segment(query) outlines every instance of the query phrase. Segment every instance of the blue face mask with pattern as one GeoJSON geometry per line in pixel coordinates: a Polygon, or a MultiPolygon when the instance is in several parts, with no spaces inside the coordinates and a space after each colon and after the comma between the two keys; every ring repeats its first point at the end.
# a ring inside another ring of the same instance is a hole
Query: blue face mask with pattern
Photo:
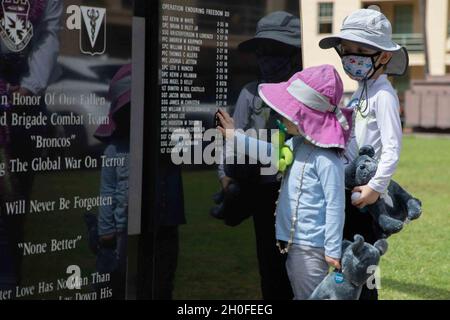
{"type": "Polygon", "coordinates": [[[344,70],[349,77],[357,81],[362,81],[370,79],[383,65],[381,64],[375,68],[376,58],[380,56],[382,52],[377,52],[373,54],[345,54],[341,55],[341,58],[344,70]]]}
{"type": "Polygon", "coordinates": [[[382,52],[376,52],[372,54],[342,54],[338,48],[335,48],[340,56],[341,58],[344,70],[349,77],[363,84],[363,88],[357,103],[356,111],[360,113],[364,118],[369,106],[368,85],[368,81],[375,75],[378,70],[384,66],[381,62],[378,66],[375,66],[378,59],[382,52]],[[365,102],[363,107],[361,102],[365,102]],[[365,100],[362,99],[365,95],[365,100]]]}

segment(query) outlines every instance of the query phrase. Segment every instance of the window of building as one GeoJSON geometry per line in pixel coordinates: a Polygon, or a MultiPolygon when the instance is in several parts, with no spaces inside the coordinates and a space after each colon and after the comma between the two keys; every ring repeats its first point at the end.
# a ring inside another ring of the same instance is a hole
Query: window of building
{"type": "Polygon", "coordinates": [[[400,5],[396,5],[395,8],[395,16],[393,25],[394,33],[399,34],[409,34],[413,33],[413,6],[408,4],[404,5],[400,5]]]}
{"type": "Polygon", "coordinates": [[[402,46],[406,47],[410,52],[424,52],[424,39],[422,33],[417,33],[415,26],[414,19],[414,9],[413,5],[405,4],[400,5],[395,5],[394,8],[393,35],[393,40],[398,43],[402,46]]]}
{"type": "Polygon", "coordinates": [[[448,11],[447,15],[448,19],[447,24],[447,34],[449,38],[450,36],[450,4],[448,7],[448,11]]]}
{"type": "Polygon", "coordinates": [[[318,30],[319,34],[327,34],[332,33],[333,25],[333,3],[328,2],[326,3],[319,3],[319,23],[318,30]]]}

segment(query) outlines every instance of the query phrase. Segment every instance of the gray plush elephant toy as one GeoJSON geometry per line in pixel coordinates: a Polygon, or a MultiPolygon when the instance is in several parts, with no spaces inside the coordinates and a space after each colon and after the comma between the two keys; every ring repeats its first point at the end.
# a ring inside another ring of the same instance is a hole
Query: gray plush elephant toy
{"type": "MultiPolygon", "coordinates": [[[[391,181],[386,194],[382,195],[378,201],[372,205],[365,207],[363,212],[368,211],[372,216],[375,222],[381,231],[380,238],[386,238],[393,234],[402,230],[403,226],[411,221],[419,218],[422,213],[422,205],[421,201],[413,197],[394,181],[391,181]]],[[[376,173],[378,165],[374,158],[375,152],[372,146],[365,146],[360,149],[359,156],[346,168],[345,177],[345,184],[347,189],[351,190],[357,186],[367,185],[376,173]]]]}
{"type": "Polygon", "coordinates": [[[342,272],[332,272],[322,281],[309,298],[311,300],[358,300],[361,294],[362,287],[372,275],[371,267],[378,266],[381,256],[385,254],[388,248],[388,244],[386,240],[382,239],[378,241],[373,245],[366,243],[361,235],[355,235],[353,243],[344,239],[343,246],[343,251],[341,262],[342,268],[342,272]]]}

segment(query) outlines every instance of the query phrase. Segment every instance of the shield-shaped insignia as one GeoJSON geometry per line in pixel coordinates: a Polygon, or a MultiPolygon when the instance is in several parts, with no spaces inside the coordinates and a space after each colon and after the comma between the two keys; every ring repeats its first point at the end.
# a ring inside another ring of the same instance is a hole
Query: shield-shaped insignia
{"type": "Polygon", "coordinates": [[[82,24],[80,34],[80,47],[81,51],[85,54],[95,55],[99,55],[104,53],[106,49],[106,10],[107,9],[103,8],[80,6],[84,24],[82,24]]]}
{"type": "Polygon", "coordinates": [[[30,4],[28,0],[2,0],[2,4],[3,14],[0,20],[0,36],[7,48],[14,52],[20,52],[27,46],[33,36],[33,26],[29,19],[30,4]]]}

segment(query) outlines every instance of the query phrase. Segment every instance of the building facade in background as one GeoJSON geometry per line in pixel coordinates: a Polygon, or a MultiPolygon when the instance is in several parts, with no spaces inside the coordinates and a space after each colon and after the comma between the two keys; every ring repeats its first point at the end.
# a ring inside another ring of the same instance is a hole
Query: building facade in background
{"type": "MultiPolygon", "coordinates": [[[[450,74],[450,9],[449,0],[429,0],[425,1],[417,0],[375,1],[353,0],[309,0],[301,2],[303,12],[309,12],[302,16],[303,21],[304,65],[311,66],[326,63],[330,63],[336,66],[344,81],[345,90],[348,95],[356,89],[357,83],[348,78],[345,74],[338,56],[331,50],[321,50],[318,45],[319,41],[330,34],[339,32],[344,18],[357,9],[366,8],[371,5],[376,5],[380,7],[383,14],[391,21],[393,30],[393,40],[408,49],[410,56],[409,69],[405,76],[392,79],[395,88],[399,93],[402,109],[407,110],[408,106],[405,98],[413,82],[439,78],[441,87],[446,75],[450,74]],[[425,52],[428,51],[428,60],[425,52]]],[[[421,124],[418,118],[423,111],[414,110],[415,120],[411,122],[411,126],[420,126],[421,124]]],[[[434,127],[433,120],[426,127],[434,127]]],[[[440,118],[437,113],[433,118],[440,118]]],[[[447,125],[450,127],[450,118],[447,125]]],[[[417,103],[413,107],[417,109],[417,103]]]]}

